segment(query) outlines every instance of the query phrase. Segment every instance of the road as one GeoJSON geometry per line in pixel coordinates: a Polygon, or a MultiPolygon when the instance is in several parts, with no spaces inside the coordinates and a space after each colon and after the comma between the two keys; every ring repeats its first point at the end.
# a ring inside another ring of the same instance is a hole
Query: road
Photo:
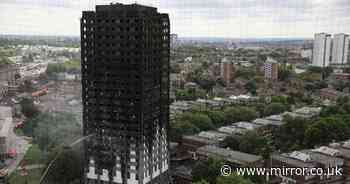
{"type": "Polygon", "coordinates": [[[11,126],[11,130],[9,134],[9,143],[8,145],[10,149],[16,149],[17,153],[17,157],[14,160],[12,159],[5,168],[8,169],[9,174],[16,170],[16,169],[24,157],[26,153],[30,146],[29,142],[23,137],[21,136],[17,136],[14,132],[15,122],[14,120],[11,126]]]}

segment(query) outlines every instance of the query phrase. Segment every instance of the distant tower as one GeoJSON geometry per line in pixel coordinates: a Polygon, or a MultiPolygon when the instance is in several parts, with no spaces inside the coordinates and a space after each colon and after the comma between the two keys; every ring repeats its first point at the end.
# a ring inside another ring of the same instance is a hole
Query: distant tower
{"type": "Polygon", "coordinates": [[[349,35],[341,33],[342,34],[338,34],[334,35],[333,43],[332,60],[331,64],[337,65],[348,64],[349,51],[349,47],[350,43],[349,40],[349,35]]]}
{"type": "Polygon", "coordinates": [[[313,54],[312,65],[315,66],[321,67],[325,67],[329,66],[331,59],[331,53],[332,39],[330,34],[324,33],[315,34],[315,36],[313,50],[313,54]]]}
{"type": "Polygon", "coordinates": [[[264,68],[265,78],[271,80],[277,80],[278,78],[278,70],[279,66],[278,62],[273,59],[269,57],[268,57],[264,65],[264,68]]]}
{"type": "Polygon", "coordinates": [[[220,75],[221,77],[224,81],[227,86],[229,83],[230,85],[232,76],[233,72],[233,63],[227,60],[227,58],[223,58],[221,62],[220,75]]]}
{"type": "Polygon", "coordinates": [[[169,97],[169,86],[170,24],[168,15],[158,13],[156,8],[138,5],[110,4],[112,5],[96,5],[96,11],[84,11],[81,20],[81,40],[83,119],[84,135],[95,135],[85,142],[85,184],[115,184],[169,184],[169,151],[168,147],[169,97]]]}
{"type": "Polygon", "coordinates": [[[178,44],[178,35],[176,34],[171,34],[170,37],[170,41],[171,47],[176,47],[178,44]]]}

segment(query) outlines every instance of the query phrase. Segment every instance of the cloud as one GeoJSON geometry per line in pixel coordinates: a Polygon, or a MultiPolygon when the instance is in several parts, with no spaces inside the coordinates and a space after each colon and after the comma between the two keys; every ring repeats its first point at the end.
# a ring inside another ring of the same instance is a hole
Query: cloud
{"type": "Polygon", "coordinates": [[[1,4],[5,4],[22,5],[22,6],[25,5],[40,6],[45,7],[63,7],[68,8],[66,7],[71,7],[76,4],[78,0],[41,0],[2,0],[1,3],[1,4]]]}
{"type": "Polygon", "coordinates": [[[0,29],[2,33],[12,34],[16,34],[53,35],[77,35],[79,32],[79,22],[80,12],[72,10],[66,8],[56,7],[44,7],[46,8],[24,4],[19,5],[9,4],[0,4],[0,29]]]}
{"type": "MultiPolygon", "coordinates": [[[[172,32],[177,33],[181,36],[209,36],[232,37],[260,37],[279,36],[312,37],[315,32],[328,32],[333,33],[350,31],[349,19],[350,15],[350,0],[235,0],[138,0],[137,3],[158,7],[159,11],[169,13],[171,20],[172,32]]],[[[7,33],[15,32],[24,33],[73,34],[79,35],[79,20],[82,10],[93,10],[96,4],[108,4],[112,1],[106,0],[1,0],[0,5],[0,31],[7,33]]],[[[134,3],[134,0],[120,0],[121,3],[134,3]]]]}

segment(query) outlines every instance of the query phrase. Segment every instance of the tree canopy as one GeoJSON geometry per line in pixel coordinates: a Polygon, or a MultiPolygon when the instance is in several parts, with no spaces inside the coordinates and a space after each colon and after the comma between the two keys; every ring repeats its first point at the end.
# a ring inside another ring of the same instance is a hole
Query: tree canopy
{"type": "Polygon", "coordinates": [[[21,109],[22,113],[28,118],[32,118],[36,116],[39,112],[38,108],[34,105],[33,100],[28,98],[25,98],[20,101],[21,109]]]}
{"type": "Polygon", "coordinates": [[[221,176],[217,178],[216,183],[217,184],[254,184],[253,182],[248,179],[245,179],[244,177],[236,175],[237,174],[233,174],[229,176],[221,176]]]}
{"type": "Polygon", "coordinates": [[[274,148],[273,142],[271,138],[268,136],[262,136],[258,135],[255,131],[250,131],[240,137],[238,136],[230,136],[226,138],[225,139],[222,144],[227,147],[231,148],[233,150],[241,151],[241,152],[253,154],[263,156],[264,158],[268,158],[271,152],[273,152],[274,148]]]}
{"type": "Polygon", "coordinates": [[[33,118],[28,120],[24,123],[23,132],[28,136],[32,136],[34,142],[38,144],[39,148],[42,150],[48,151],[55,147],[59,145],[67,144],[77,138],[81,136],[81,128],[77,121],[75,115],[68,113],[41,113],[33,118]]]}
{"type": "Polygon", "coordinates": [[[66,147],[61,147],[53,150],[50,154],[45,168],[47,168],[50,162],[51,161],[56,157],[58,158],[57,159],[52,165],[50,169],[46,178],[50,183],[55,184],[59,184],[63,183],[67,184],[74,183],[80,183],[79,180],[80,180],[83,173],[82,170],[83,172],[82,164],[83,166],[82,154],[81,149],[73,150],[72,148],[66,147]]]}
{"type": "Polygon", "coordinates": [[[206,161],[200,161],[196,163],[193,169],[192,174],[193,178],[193,182],[198,182],[203,180],[207,181],[212,184],[214,184],[216,183],[216,179],[220,174],[220,169],[224,163],[222,162],[224,161],[214,158],[210,158],[206,161]]]}
{"type": "Polygon", "coordinates": [[[250,121],[255,119],[258,117],[258,113],[257,112],[254,108],[246,107],[231,107],[224,110],[225,115],[225,119],[229,122],[231,123],[235,122],[244,121],[250,121]]]}
{"type": "Polygon", "coordinates": [[[282,113],[288,110],[287,106],[281,103],[272,103],[268,105],[267,105],[264,111],[264,115],[266,116],[278,114],[282,113]]]}
{"type": "Polygon", "coordinates": [[[314,123],[306,129],[305,134],[305,141],[307,146],[311,147],[315,145],[320,145],[334,141],[342,141],[347,139],[350,138],[350,115],[346,115],[344,116],[334,116],[330,117],[322,118],[314,123]]]}

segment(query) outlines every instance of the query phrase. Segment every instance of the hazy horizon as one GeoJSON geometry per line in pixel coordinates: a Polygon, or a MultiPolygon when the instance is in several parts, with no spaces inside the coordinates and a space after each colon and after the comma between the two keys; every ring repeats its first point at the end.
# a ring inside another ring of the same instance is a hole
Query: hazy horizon
{"type": "MultiPolygon", "coordinates": [[[[190,1],[180,0],[141,0],[136,3],[157,7],[161,13],[169,13],[171,24],[171,32],[177,34],[183,38],[189,37],[196,38],[200,37],[219,38],[240,39],[263,38],[313,38],[314,33],[325,32],[332,34],[339,33],[350,33],[350,10],[350,1],[346,0],[334,0],[326,2],[321,0],[285,0],[282,2],[279,0],[236,0],[233,2],[229,0],[194,0],[190,1]]],[[[79,20],[83,10],[93,10],[96,4],[106,4],[118,2],[128,4],[136,2],[129,0],[115,1],[97,0],[2,0],[0,3],[0,34],[23,35],[37,36],[41,35],[46,36],[79,36],[80,30],[79,20]]]]}

